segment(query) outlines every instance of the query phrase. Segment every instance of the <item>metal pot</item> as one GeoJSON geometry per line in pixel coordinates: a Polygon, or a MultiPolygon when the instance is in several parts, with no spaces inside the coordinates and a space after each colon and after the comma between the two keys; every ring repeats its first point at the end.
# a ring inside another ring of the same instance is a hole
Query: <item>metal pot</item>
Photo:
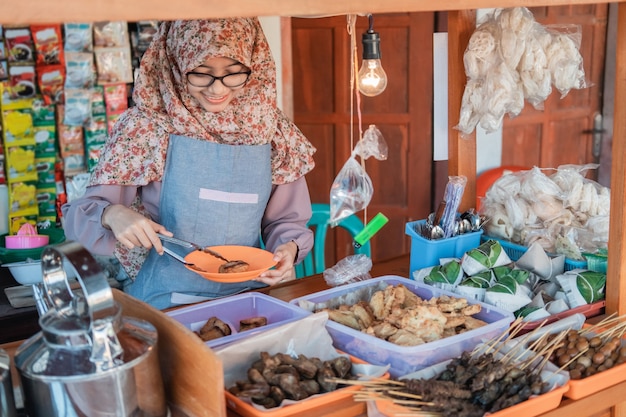
{"type": "Polygon", "coordinates": [[[26,410],[29,417],[48,416],[79,417],[160,417],[168,414],[156,348],[157,336],[156,328],[146,321],[123,316],[119,305],[114,301],[112,291],[98,263],[79,243],[69,241],[58,245],[47,247],[42,254],[43,282],[49,308],[38,320],[42,330],[18,347],[15,357],[15,364],[21,379],[26,410]],[[81,288],[80,292],[72,293],[64,266],[72,267],[81,288]]]}
{"type": "Polygon", "coordinates": [[[15,405],[13,389],[10,367],[10,357],[6,351],[0,348],[0,416],[5,417],[16,417],[17,413],[15,405]]]}

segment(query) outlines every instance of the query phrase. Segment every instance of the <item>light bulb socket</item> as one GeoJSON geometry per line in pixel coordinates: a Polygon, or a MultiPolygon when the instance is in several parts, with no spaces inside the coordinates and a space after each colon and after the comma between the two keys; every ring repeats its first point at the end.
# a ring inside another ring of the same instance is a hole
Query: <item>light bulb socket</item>
{"type": "Polygon", "coordinates": [[[370,29],[362,35],[363,57],[364,60],[375,59],[381,59],[380,42],[380,38],[379,33],[374,31],[370,29]]]}

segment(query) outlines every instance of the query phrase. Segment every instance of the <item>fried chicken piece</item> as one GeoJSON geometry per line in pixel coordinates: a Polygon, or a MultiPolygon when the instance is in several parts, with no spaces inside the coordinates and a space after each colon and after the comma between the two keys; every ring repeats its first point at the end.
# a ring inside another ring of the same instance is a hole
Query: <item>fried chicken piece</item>
{"type": "Polygon", "coordinates": [[[386,340],[390,342],[400,346],[416,346],[425,343],[423,339],[417,336],[413,333],[404,329],[400,329],[386,340]]]}
{"type": "Polygon", "coordinates": [[[460,310],[467,307],[468,303],[467,299],[461,298],[451,297],[447,295],[442,295],[438,297],[433,299],[432,299],[437,307],[443,312],[454,312],[460,310]]]}
{"type": "Polygon", "coordinates": [[[481,310],[481,305],[479,304],[472,304],[474,305],[469,305],[463,308],[461,312],[463,314],[467,316],[472,316],[480,312],[481,310]]]}
{"type": "Polygon", "coordinates": [[[396,288],[396,292],[402,295],[398,298],[401,298],[402,302],[401,304],[403,308],[412,308],[417,306],[423,304],[423,300],[417,295],[411,291],[405,286],[402,284],[398,284],[396,288]]]}
{"type": "Polygon", "coordinates": [[[471,330],[479,328],[484,326],[488,324],[488,323],[479,319],[477,319],[473,317],[467,316],[465,319],[465,324],[464,322],[463,327],[467,330],[471,330]]]}
{"type": "Polygon", "coordinates": [[[446,315],[447,319],[443,329],[447,329],[451,328],[453,329],[459,326],[463,326],[467,317],[468,316],[450,315],[446,315]]]}
{"type": "Polygon", "coordinates": [[[387,339],[398,331],[398,328],[394,326],[388,322],[380,322],[366,329],[366,333],[382,339],[387,339]]]}
{"type": "Polygon", "coordinates": [[[360,329],[365,329],[371,326],[374,321],[374,317],[371,311],[370,305],[363,301],[361,301],[351,307],[351,310],[356,318],[360,325],[360,329]]]}
{"type": "Polygon", "coordinates": [[[447,320],[443,313],[435,307],[423,305],[410,309],[406,309],[398,322],[399,328],[407,330],[419,337],[428,342],[441,339],[442,333],[447,320]]]}
{"type": "Polygon", "coordinates": [[[356,317],[352,311],[348,311],[335,309],[326,309],[322,310],[327,312],[331,320],[359,331],[362,330],[361,326],[358,321],[356,317]]]}
{"type": "Polygon", "coordinates": [[[375,318],[378,320],[384,319],[387,315],[385,308],[385,299],[383,291],[376,291],[371,297],[369,303],[370,308],[371,308],[375,318]]]}

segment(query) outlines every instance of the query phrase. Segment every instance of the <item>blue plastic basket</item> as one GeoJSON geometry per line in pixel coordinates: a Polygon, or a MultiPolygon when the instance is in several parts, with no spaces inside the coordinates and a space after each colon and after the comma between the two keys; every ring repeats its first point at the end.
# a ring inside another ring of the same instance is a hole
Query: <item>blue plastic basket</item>
{"type": "Polygon", "coordinates": [[[412,277],[414,271],[431,266],[439,265],[440,258],[461,258],[466,252],[479,246],[480,242],[480,238],[483,233],[482,229],[478,231],[459,235],[453,237],[435,240],[430,240],[421,236],[418,231],[421,225],[425,224],[427,220],[421,220],[406,223],[405,232],[411,239],[410,268],[410,277],[412,277]]]}
{"type": "MultiPolygon", "coordinates": [[[[489,240],[494,240],[499,242],[509,257],[512,261],[516,261],[529,249],[525,246],[513,243],[512,242],[496,238],[484,234],[481,238],[482,242],[489,240]]],[[[567,271],[577,269],[587,269],[587,261],[583,260],[574,260],[569,258],[565,258],[565,270],[567,271]]]]}

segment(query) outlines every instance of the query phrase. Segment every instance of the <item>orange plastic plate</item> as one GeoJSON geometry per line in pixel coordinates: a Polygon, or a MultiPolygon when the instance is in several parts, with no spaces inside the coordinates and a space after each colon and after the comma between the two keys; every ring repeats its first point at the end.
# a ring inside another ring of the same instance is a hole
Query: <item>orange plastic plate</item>
{"type": "Polygon", "coordinates": [[[227,283],[243,282],[257,277],[263,272],[273,267],[276,263],[273,259],[273,253],[259,248],[245,246],[229,245],[222,246],[214,246],[210,248],[230,260],[241,260],[247,262],[249,266],[248,270],[244,272],[234,273],[219,273],[219,268],[224,262],[224,261],[209,254],[201,251],[194,251],[185,256],[185,260],[208,272],[201,272],[191,267],[187,266],[188,269],[211,281],[227,283]]]}

